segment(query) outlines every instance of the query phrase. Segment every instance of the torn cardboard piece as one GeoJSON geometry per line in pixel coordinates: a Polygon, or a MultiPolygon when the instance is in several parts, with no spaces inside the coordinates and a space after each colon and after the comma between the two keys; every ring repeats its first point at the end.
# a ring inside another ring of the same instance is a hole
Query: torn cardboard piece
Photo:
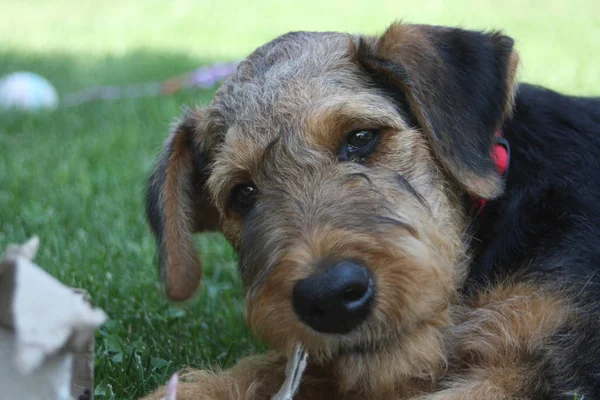
{"type": "Polygon", "coordinates": [[[0,361],[0,386],[3,398],[26,400],[32,399],[65,400],[77,399],[86,389],[93,391],[93,333],[108,319],[102,310],[92,308],[85,293],[65,286],[32,262],[40,242],[36,237],[21,246],[10,245],[4,257],[0,259],[0,361]],[[73,381],[76,376],[79,382],[73,381]]]}

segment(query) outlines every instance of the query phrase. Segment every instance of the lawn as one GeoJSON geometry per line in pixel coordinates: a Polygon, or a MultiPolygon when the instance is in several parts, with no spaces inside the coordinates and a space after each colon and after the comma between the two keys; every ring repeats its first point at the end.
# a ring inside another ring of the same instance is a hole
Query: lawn
{"type": "MultiPolygon", "coordinates": [[[[198,245],[206,264],[204,287],[196,299],[184,305],[172,305],[162,296],[154,261],[154,245],[143,216],[143,184],[169,125],[183,104],[208,103],[213,91],[186,91],[170,97],[99,102],[35,115],[0,114],[0,249],[36,234],[42,239],[37,262],[66,284],[87,289],[112,320],[97,334],[96,387],[98,398],[133,399],[165,382],[170,374],[183,366],[231,365],[240,356],[264,349],[243,326],[243,292],[236,271],[236,256],[219,234],[198,236],[198,245]]],[[[370,33],[380,32],[396,18],[409,22],[459,25],[470,28],[501,28],[516,39],[523,65],[520,78],[574,94],[600,94],[600,16],[596,0],[582,1],[552,0],[547,1],[489,0],[468,1],[400,0],[355,2],[311,0],[296,3],[277,1],[106,0],[101,2],[67,0],[37,1],[0,0],[0,75],[17,70],[36,71],[51,80],[61,94],[91,86],[136,83],[165,79],[211,62],[237,60],[257,46],[289,30],[340,30],[370,33]]]]}

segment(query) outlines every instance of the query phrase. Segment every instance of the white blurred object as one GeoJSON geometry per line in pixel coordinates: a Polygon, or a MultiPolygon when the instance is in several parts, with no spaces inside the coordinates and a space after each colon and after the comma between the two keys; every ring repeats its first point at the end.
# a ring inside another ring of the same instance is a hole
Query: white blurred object
{"type": "Polygon", "coordinates": [[[51,83],[44,78],[34,73],[20,71],[5,76],[0,79],[0,108],[7,110],[15,108],[21,110],[30,111],[42,109],[53,109],[57,107],[59,102],[59,98],[57,92],[51,83]]]}
{"type": "Polygon", "coordinates": [[[9,245],[4,257],[0,257],[0,399],[39,400],[70,400],[78,397],[87,389],[93,391],[93,343],[94,331],[106,322],[107,316],[103,311],[91,306],[82,292],[65,286],[33,262],[40,240],[35,237],[22,245],[9,245]],[[78,361],[83,354],[83,368],[78,361]]]}
{"type": "Polygon", "coordinates": [[[166,387],[166,395],[160,400],[177,400],[177,393],[178,375],[176,372],[170,379],[166,387]]]}

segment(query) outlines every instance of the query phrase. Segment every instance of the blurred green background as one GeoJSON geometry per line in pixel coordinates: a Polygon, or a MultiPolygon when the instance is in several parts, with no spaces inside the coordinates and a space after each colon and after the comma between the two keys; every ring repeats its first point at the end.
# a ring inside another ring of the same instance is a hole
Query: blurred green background
{"type": "MultiPolygon", "coordinates": [[[[162,297],[154,262],[154,245],[144,220],[142,202],[144,181],[171,122],[184,104],[209,102],[213,90],[185,90],[173,96],[97,102],[72,108],[34,114],[0,113],[0,248],[35,234],[41,237],[41,249],[36,261],[68,285],[86,288],[112,319],[97,335],[96,385],[98,398],[136,398],[164,382],[172,372],[183,366],[231,365],[239,356],[264,349],[244,327],[242,289],[235,271],[235,254],[218,234],[199,236],[198,246],[206,262],[205,282],[199,297],[186,305],[173,306],[162,297]]],[[[0,0],[0,75],[19,70],[33,71],[49,79],[61,94],[97,85],[118,85],[160,81],[212,62],[238,60],[260,45],[289,30],[335,30],[380,34],[393,21],[451,25],[477,29],[501,29],[514,38],[521,55],[521,79],[573,94],[600,94],[600,13],[597,1],[437,0],[405,1],[273,1],[105,0],[101,2],[84,0],[0,0]]]]}

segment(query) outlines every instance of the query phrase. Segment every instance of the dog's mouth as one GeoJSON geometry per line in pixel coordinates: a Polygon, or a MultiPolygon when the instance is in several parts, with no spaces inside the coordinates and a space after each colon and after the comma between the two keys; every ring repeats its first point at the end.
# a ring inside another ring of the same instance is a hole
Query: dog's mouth
{"type": "Polygon", "coordinates": [[[363,356],[375,354],[387,351],[392,347],[398,344],[398,336],[393,334],[389,334],[378,338],[369,340],[368,341],[362,340],[355,341],[354,343],[346,343],[342,342],[332,356],[335,358],[346,356],[363,356]]]}
{"type": "Polygon", "coordinates": [[[357,358],[369,357],[394,352],[402,345],[406,333],[399,327],[390,328],[381,326],[377,329],[377,321],[368,319],[359,326],[348,333],[344,334],[325,334],[316,332],[311,329],[303,329],[305,333],[294,337],[290,337],[291,341],[302,345],[313,360],[321,364],[326,364],[330,362],[334,362],[347,357],[357,358]]]}

